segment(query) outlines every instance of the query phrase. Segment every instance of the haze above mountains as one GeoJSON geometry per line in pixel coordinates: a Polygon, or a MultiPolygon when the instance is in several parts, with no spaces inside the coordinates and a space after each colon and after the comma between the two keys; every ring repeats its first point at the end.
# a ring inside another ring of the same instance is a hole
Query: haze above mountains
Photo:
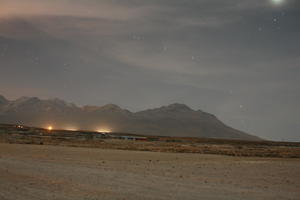
{"type": "Polygon", "coordinates": [[[227,126],[213,115],[199,110],[194,110],[183,104],[176,103],[158,108],[150,109],[138,112],[133,112],[123,109],[116,105],[112,104],[101,106],[89,106],[79,107],[74,104],[58,99],[43,100],[36,97],[24,97],[11,101],[0,95],[0,123],[15,123],[33,126],[46,127],[50,125],[59,129],[74,129],[97,130],[107,130],[117,132],[124,132],[149,135],[171,136],[194,137],[204,137],[251,140],[259,140],[259,138],[237,130],[227,126]]]}

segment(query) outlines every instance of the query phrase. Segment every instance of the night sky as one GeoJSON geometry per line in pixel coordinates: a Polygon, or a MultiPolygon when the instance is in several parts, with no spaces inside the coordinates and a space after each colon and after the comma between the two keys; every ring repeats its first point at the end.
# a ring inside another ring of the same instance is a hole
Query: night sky
{"type": "Polygon", "coordinates": [[[57,97],[81,105],[101,105],[113,103],[133,111],[162,106],[176,102],[186,104],[195,109],[200,109],[214,114],[227,124],[236,128],[267,139],[300,141],[300,5],[300,0],[25,0],[0,0],[0,93],[11,100],[23,96],[35,96],[43,98],[52,98],[57,97]]]}

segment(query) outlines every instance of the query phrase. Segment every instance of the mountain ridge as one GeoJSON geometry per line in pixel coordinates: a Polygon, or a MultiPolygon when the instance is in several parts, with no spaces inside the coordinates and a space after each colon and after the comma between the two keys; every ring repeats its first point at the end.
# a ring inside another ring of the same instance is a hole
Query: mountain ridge
{"type": "Polygon", "coordinates": [[[161,107],[134,112],[122,108],[115,104],[107,104],[103,106],[83,106],[81,107],[57,98],[44,100],[36,97],[22,97],[15,100],[8,100],[3,96],[0,95],[0,123],[17,123],[27,125],[44,127],[50,125],[62,129],[71,126],[78,129],[95,130],[104,128],[113,131],[150,135],[173,136],[222,138],[229,139],[256,140],[261,140],[261,139],[230,127],[226,125],[214,115],[200,110],[194,110],[184,104],[176,103],[161,107]]]}

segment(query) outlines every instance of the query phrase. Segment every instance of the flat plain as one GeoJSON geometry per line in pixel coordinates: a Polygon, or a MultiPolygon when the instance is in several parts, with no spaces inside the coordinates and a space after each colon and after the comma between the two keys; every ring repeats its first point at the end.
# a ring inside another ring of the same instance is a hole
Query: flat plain
{"type": "Polygon", "coordinates": [[[280,200],[285,199],[296,200],[300,199],[300,158],[266,158],[216,155],[204,154],[135,151],[92,148],[21,144],[0,144],[0,200],[36,200],[40,199],[75,200],[104,200],[108,199],[119,200],[161,199],[196,200],[201,199],[232,200],[239,199],[248,200],[252,199],[259,200],[280,200]]]}

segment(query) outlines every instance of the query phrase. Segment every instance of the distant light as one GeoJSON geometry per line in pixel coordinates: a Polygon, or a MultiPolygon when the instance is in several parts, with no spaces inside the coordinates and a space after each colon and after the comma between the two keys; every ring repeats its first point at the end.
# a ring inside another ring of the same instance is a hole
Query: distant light
{"type": "Polygon", "coordinates": [[[48,129],[50,131],[54,128],[52,126],[48,126],[47,130],[48,129]]]}
{"type": "Polygon", "coordinates": [[[110,133],[112,131],[108,129],[98,129],[97,132],[102,133],[110,133]]]}
{"type": "Polygon", "coordinates": [[[66,127],[65,130],[70,131],[78,131],[78,129],[74,127],[66,127]]]}

